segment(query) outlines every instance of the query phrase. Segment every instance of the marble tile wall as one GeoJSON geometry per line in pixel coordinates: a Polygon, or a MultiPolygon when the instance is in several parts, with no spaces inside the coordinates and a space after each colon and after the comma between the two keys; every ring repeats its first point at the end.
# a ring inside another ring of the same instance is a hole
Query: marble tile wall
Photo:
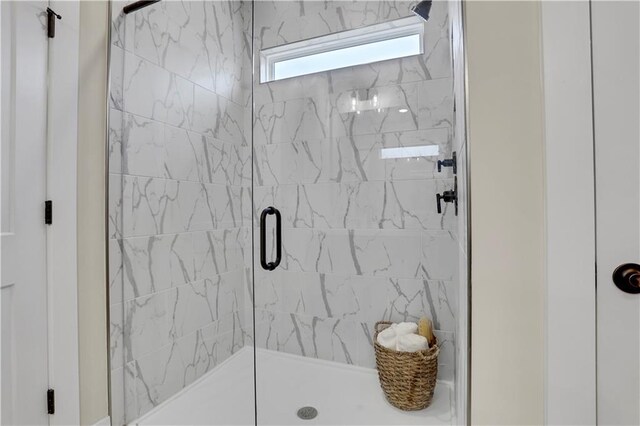
{"type": "Polygon", "coordinates": [[[112,396],[114,424],[123,424],[136,419],[184,388],[251,341],[250,323],[246,323],[246,298],[251,259],[250,241],[251,131],[249,118],[251,114],[251,3],[243,1],[165,1],[125,16],[120,13],[125,2],[113,2],[109,147],[109,225],[112,396]]]}
{"type": "MultiPolygon", "coordinates": [[[[372,344],[373,326],[377,320],[415,321],[425,314],[433,318],[441,343],[440,378],[454,381],[458,296],[458,221],[450,204],[445,206],[443,215],[436,213],[435,194],[453,186],[452,169],[437,172],[436,160],[451,157],[453,142],[453,77],[447,3],[434,1],[424,40],[424,55],[325,72],[263,84],[258,81],[258,62],[254,62],[254,222],[257,230],[260,211],[271,204],[281,210],[283,229],[283,258],[281,266],[271,273],[255,265],[256,342],[259,346],[300,355],[369,367],[375,366],[372,344]],[[418,145],[438,145],[439,157],[382,159],[380,149],[418,145]],[[361,107],[359,112],[351,111],[353,97],[361,107]],[[376,96],[379,108],[367,107],[376,96]]],[[[260,49],[409,16],[411,1],[260,1],[255,3],[254,57],[260,49]]]]}
{"type": "Polygon", "coordinates": [[[123,18],[119,13],[124,2],[113,2],[109,147],[109,205],[112,396],[114,424],[125,424],[152,409],[255,339],[251,328],[254,296],[256,308],[255,342],[262,347],[316,358],[373,367],[373,324],[379,320],[417,320],[423,313],[433,318],[441,343],[440,378],[454,379],[459,297],[459,222],[448,204],[442,216],[436,213],[435,194],[453,186],[452,170],[437,171],[436,160],[450,157],[454,146],[453,79],[446,3],[436,1],[425,29],[425,55],[332,71],[264,84],[252,79],[251,33],[255,34],[253,56],[264,48],[408,16],[410,1],[254,1],[256,23],[252,30],[250,1],[164,1],[123,18]],[[269,273],[251,264],[252,223],[257,234],[260,211],[271,204],[279,208],[283,216],[283,262],[277,270],[269,273]],[[439,157],[382,159],[381,149],[420,145],[438,145],[439,157]],[[364,106],[376,95],[381,107],[351,112],[352,97],[364,106]],[[255,295],[250,281],[255,272],[255,295]]]}

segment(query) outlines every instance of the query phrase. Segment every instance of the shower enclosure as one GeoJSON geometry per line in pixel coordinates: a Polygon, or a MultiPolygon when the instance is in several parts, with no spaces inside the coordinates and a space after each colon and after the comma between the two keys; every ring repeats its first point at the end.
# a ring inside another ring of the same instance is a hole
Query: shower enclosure
{"type": "Polygon", "coordinates": [[[111,414],[112,424],[465,424],[467,400],[467,188],[461,19],[459,2],[433,2],[427,22],[410,12],[416,1],[160,1],[125,15],[122,8],[130,2],[112,2],[109,109],[109,266],[111,414]],[[432,319],[440,345],[438,381],[432,406],[420,411],[404,412],[388,404],[377,381],[372,330],[376,321],[418,321],[423,315],[432,319]],[[383,51],[380,43],[366,53],[349,50],[367,43],[400,42],[403,36],[413,51],[401,56],[395,48],[383,61],[365,55],[383,51]],[[322,56],[344,48],[353,64],[322,56]],[[279,65],[290,65],[287,75],[279,65]]]}

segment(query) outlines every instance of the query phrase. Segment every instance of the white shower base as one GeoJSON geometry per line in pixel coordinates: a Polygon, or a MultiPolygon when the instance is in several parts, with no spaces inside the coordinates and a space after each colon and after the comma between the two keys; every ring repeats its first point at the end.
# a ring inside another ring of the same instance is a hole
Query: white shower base
{"type": "MultiPolygon", "coordinates": [[[[450,425],[453,421],[452,413],[453,403],[451,386],[445,382],[438,382],[432,405],[425,410],[414,412],[407,412],[396,409],[386,401],[379,386],[376,370],[357,367],[266,350],[258,349],[256,358],[258,386],[258,424],[268,425],[450,425]],[[314,420],[300,420],[295,413],[299,408],[308,405],[316,407],[319,414],[314,420]]],[[[134,423],[141,425],[254,425],[253,348],[245,347],[214,370],[134,423]]]]}

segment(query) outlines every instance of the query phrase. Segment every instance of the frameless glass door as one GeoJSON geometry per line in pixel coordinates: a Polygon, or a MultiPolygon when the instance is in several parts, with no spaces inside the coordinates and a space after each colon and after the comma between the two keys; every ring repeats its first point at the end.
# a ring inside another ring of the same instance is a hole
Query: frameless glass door
{"type": "Polygon", "coordinates": [[[455,190],[464,184],[459,175],[461,142],[454,134],[453,84],[448,3],[434,2],[428,22],[410,13],[414,2],[396,1],[317,2],[299,1],[254,2],[253,155],[254,296],[257,424],[296,424],[313,417],[320,424],[436,424],[455,423],[456,337],[459,326],[458,307],[460,233],[455,190]],[[373,342],[376,321],[417,321],[423,316],[433,319],[440,346],[438,382],[432,406],[419,412],[402,412],[386,402],[376,375],[373,342]],[[418,28],[420,53],[407,56],[381,51],[385,41],[399,37],[388,30],[404,26],[418,28]],[[375,43],[375,51],[360,50],[357,58],[340,59],[340,51],[365,42],[375,43]],[[287,78],[278,79],[278,73],[269,73],[280,59],[288,61],[287,78]],[[315,66],[314,52],[323,52],[322,72],[309,73],[315,66]],[[355,61],[363,65],[343,67],[355,61]]]}

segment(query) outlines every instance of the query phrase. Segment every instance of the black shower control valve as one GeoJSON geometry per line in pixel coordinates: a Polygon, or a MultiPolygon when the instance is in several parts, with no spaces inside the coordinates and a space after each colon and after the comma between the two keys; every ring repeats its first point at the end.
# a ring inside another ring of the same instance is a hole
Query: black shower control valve
{"type": "Polygon", "coordinates": [[[454,178],[454,190],[449,190],[443,191],[442,194],[438,193],[436,194],[437,210],[438,214],[442,214],[442,202],[449,203],[453,203],[455,208],[455,214],[457,217],[458,211],[457,184],[457,178],[454,178]]]}
{"type": "Polygon", "coordinates": [[[454,191],[450,190],[446,191],[445,191],[441,194],[436,194],[437,204],[437,211],[440,215],[442,212],[441,202],[450,203],[455,202],[456,200],[456,195],[454,191]]]}
{"type": "Polygon", "coordinates": [[[452,157],[451,159],[439,160],[437,162],[437,166],[438,172],[442,172],[442,167],[452,167],[453,175],[457,174],[457,159],[456,152],[453,152],[452,157]]]}

